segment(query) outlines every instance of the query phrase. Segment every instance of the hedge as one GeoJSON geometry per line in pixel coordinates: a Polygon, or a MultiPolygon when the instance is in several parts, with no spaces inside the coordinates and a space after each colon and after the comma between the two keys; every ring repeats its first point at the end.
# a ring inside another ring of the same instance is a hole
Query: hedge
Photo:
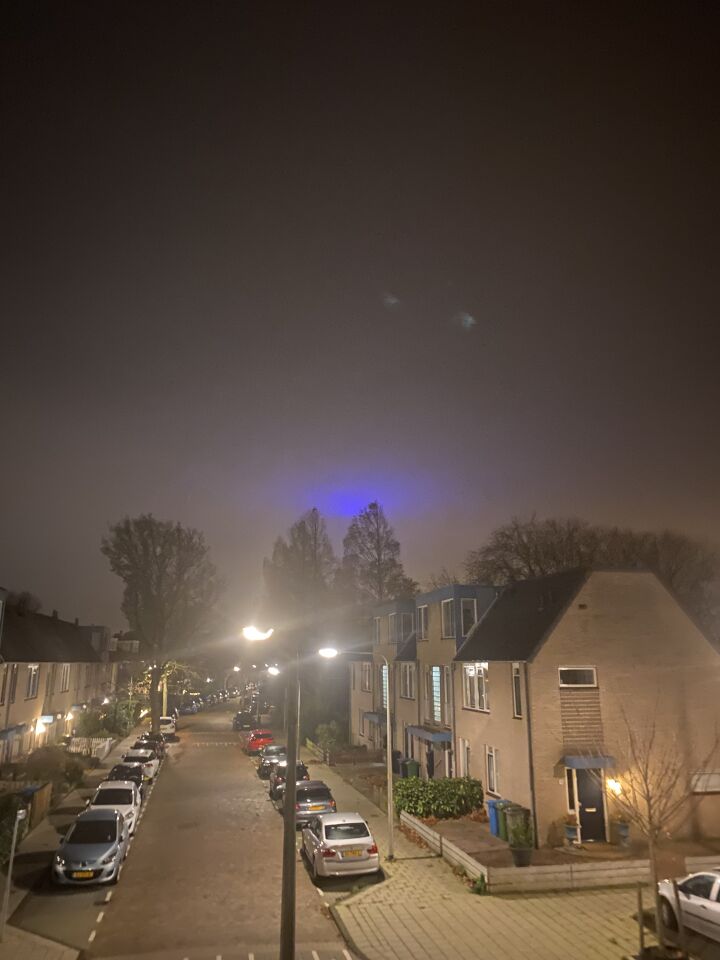
{"type": "Polygon", "coordinates": [[[457,818],[481,807],[483,802],[483,789],[480,781],[469,778],[444,778],[425,780],[414,777],[397,781],[394,786],[394,805],[399,814],[403,809],[409,814],[419,817],[434,817],[438,819],[457,818]]]}

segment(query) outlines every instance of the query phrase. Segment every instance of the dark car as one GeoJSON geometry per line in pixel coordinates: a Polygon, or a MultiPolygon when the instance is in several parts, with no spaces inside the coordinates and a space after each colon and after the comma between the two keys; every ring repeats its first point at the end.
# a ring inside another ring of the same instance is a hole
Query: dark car
{"type": "Polygon", "coordinates": [[[154,733],[150,731],[146,731],[140,737],[134,747],[141,748],[145,745],[154,749],[160,756],[165,756],[167,749],[167,745],[169,738],[167,734],[159,733],[154,733]]]}
{"type": "Polygon", "coordinates": [[[259,756],[258,775],[261,779],[269,779],[274,767],[278,762],[286,760],[286,746],[277,744],[272,744],[263,748],[259,756]]]}
{"type": "Polygon", "coordinates": [[[112,768],[108,773],[105,779],[116,781],[130,781],[136,783],[142,794],[144,785],[143,774],[143,766],[139,763],[119,763],[112,768]]]}
{"type": "MultiPolygon", "coordinates": [[[[274,765],[269,777],[270,782],[269,787],[269,794],[271,799],[276,799],[278,788],[285,782],[287,774],[287,760],[281,760],[274,765]]],[[[296,781],[309,781],[310,777],[308,769],[303,762],[296,763],[296,781]]]]}
{"type": "Polygon", "coordinates": [[[255,724],[254,716],[250,713],[245,711],[238,711],[233,719],[233,730],[251,730],[255,724]]]}
{"type": "MultiPolygon", "coordinates": [[[[315,817],[336,812],[336,803],[328,786],[323,781],[298,781],[296,785],[296,795],[295,814],[296,826],[305,825],[315,817]]],[[[283,811],[285,783],[278,785],[277,795],[274,799],[276,808],[281,812],[283,811]]]]}

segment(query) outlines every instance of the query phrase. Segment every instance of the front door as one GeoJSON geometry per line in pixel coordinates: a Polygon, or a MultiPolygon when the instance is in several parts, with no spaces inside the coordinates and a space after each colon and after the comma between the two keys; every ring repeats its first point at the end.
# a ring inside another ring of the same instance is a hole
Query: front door
{"type": "Polygon", "coordinates": [[[604,801],[602,770],[576,769],[577,802],[582,842],[606,841],[604,801]]]}

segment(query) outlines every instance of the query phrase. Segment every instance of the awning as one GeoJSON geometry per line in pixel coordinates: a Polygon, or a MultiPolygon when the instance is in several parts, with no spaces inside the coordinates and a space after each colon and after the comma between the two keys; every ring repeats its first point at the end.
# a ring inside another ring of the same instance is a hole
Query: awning
{"type": "Polygon", "coordinates": [[[615,766],[615,758],[607,755],[600,755],[592,756],[584,755],[580,756],[566,755],[561,760],[562,765],[568,768],[577,769],[586,769],[611,768],[615,766]]]}
{"type": "Polygon", "coordinates": [[[386,718],[385,713],[381,714],[377,712],[368,711],[363,713],[363,716],[366,721],[379,725],[386,725],[386,718]]]}
{"type": "Polygon", "coordinates": [[[18,725],[8,728],[0,732],[0,740],[7,740],[12,737],[22,734],[29,728],[29,724],[23,723],[18,725]]]}
{"type": "Polygon", "coordinates": [[[424,740],[430,743],[452,743],[452,737],[450,731],[429,730],[418,726],[409,726],[407,729],[410,734],[419,739],[424,740]]]}

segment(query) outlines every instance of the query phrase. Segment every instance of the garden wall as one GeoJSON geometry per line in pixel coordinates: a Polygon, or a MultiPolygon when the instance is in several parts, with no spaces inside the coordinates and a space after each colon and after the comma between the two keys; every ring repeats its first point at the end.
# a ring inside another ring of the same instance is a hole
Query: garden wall
{"type": "Polygon", "coordinates": [[[461,867],[472,880],[483,874],[489,892],[498,894],[515,892],[584,889],[596,887],[620,886],[639,882],[648,883],[650,878],[649,860],[601,861],[590,863],[572,863],[547,866],[511,867],[489,867],[482,864],[421,821],[403,811],[400,816],[401,824],[419,835],[428,847],[452,865],[461,867]]]}

